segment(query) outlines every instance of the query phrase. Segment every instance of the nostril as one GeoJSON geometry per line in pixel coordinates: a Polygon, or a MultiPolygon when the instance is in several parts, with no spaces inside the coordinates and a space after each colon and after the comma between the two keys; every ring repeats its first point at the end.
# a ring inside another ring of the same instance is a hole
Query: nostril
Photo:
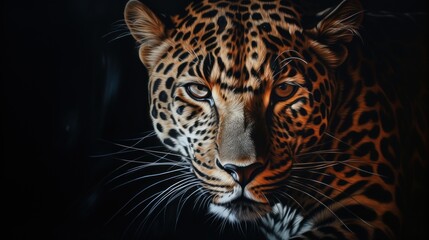
{"type": "Polygon", "coordinates": [[[260,173],[263,171],[263,164],[259,163],[253,163],[253,164],[246,166],[239,166],[232,164],[224,164],[223,169],[231,175],[235,181],[241,185],[243,187],[249,183],[252,180],[260,173]]]}

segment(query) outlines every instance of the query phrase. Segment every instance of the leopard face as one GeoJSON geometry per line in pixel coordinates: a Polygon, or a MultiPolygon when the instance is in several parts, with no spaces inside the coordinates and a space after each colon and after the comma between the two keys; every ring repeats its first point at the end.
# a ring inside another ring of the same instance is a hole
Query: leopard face
{"type": "Polygon", "coordinates": [[[171,18],[174,27],[168,28],[146,7],[138,1],[129,1],[125,11],[126,21],[132,34],[140,45],[139,54],[141,60],[149,71],[149,84],[151,115],[157,135],[167,148],[180,153],[189,164],[194,174],[201,182],[201,187],[212,197],[210,211],[233,222],[255,220],[266,214],[284,195],[278,193],[284,190],[296,162],[301,162],[301,156],[318,145],[330,122],[336,86],[335,70],[345,59],[347,52],[342,44],[351,40],[360,20],[358,16],[343,18],[352,11],[357,12],[360,6],[353,2],[348,3],[334,15],[323,19],[314,27],[305,29],[301,23],[301,13],[288,1],[272,2],[246,1],[236,2],[207,0],[189,5],[184,15],[171,18]]]}

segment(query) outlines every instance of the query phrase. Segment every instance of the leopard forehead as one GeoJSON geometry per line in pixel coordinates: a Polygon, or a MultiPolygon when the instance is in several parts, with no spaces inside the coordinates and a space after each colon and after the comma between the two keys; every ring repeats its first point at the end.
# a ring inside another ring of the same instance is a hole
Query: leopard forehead
{"type": "MultiPolygon", "coordinates": [[[[255,24],[260,31],[270,32],[270,25],[278,25],[287,28],[298,29],[302,30],[300,22],[301,16],[291,3],[284,1],[274,1],[270,3],[264,3],[257,1],[213,1],[207,0],[205,1],[195,2],[189,5],[183,14],[172,17],[173,22],[176,24],[176,29],[183,30],[192,30],[192,36],[198,35],[201,30],[206,33],[210,32],[209,36],[214,34],[218,35],[222,34],[231,27],[236,29],[226,34],[236,33],[240,34],[247,33],[246,29],[250,28],[255,24]],[[217,24],[216,32],[214,29],[217,24]]],[[[182,40],[187,40],[186,33],[182,40]]]]}
{"type": "Polygon", "coordinates": [[[246,91],[253,91],[260,87],[261,80],[279,78],[288,70],[281,65],[288,62],[284,59],[300,60],[306,62],[305,58],[309,58],[309,53],[303,50],[306,44],[304,35],[300,23],[300,15],[290,3],[284,1],[268,3],[253,1],[230,2],[226,1],[204,1],[192,4],[186,8],[185,14],[173,17],[172,20],[175,27],[169,31],[169,37],[168,46],[154,69],[155,75],[171,75],[176,79],[183,75],[192,75],[187,77],[196,77],[205,81],[223,83],[223,88],[229,88],[239,92],[246,91]]]}
{"type": "MultiPolygon", "coordinates": [[[[301,16],[289,2],[283,1],[267,3],[263,3],[256,1],[211,1],[207,0],[191,4],[187,7],[183,15],[179,15],[171,18],[176,25],[176,29],[183,30],[192,30],[192,36],[195,37],[201,32],[200,36],[207,34],[207,38],[214,35],[230,34],[234,33],[240,37],[244,34],[249,34],[248,30],[255,25],[260,32],[270,32],[273,25],[281,26],[292,32],[296,30],[302,30],[300,22],[301,16]]],[[[186,41],[188,37],[184,33],[183,40],[186,41]]],[[[206,39],[200,39],[203,41],[206,39]]]]}

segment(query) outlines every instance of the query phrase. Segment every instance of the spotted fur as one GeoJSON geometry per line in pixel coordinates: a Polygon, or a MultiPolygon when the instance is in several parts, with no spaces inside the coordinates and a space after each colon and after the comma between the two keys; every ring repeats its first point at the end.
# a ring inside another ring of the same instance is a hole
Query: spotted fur
{"type": "Polygon", "coordinates": [[[189,4],[184,14],[172,17],[172,27],[168,27],[150,10],[139,1],[130,0],[125,9],[126,22],[133,36],[139,44],[139,56],[149,73],[150,112],[157,135],[167,148],[181,154],[199,180],[201,187],[211,198],[210,212],[231,222],[260,221],[261,229],[269,239],[393,239],[397,237],[401,222],[400,193],[401,164],[398,151],[400,139],[397,110],[402,104],[383,82],[391,72],[377,74],[377,61],[361,54],[358,31],[363,17],[361,6],[357,0],[344,1],[318,16],[318,22],[310,26],[303,24],[303,12],[291,1],[247,0],[237,1],[205,0],[189,4]]]}

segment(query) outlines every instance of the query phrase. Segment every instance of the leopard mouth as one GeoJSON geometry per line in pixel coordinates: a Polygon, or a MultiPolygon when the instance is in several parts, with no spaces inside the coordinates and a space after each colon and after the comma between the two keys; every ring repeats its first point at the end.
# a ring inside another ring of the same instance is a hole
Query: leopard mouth
{"type": "Polygon", "coordinates": [[[240,197],[233,200],[229,202],[218,204],[212,203],[210,207],[210,211],[223,218],[225,218],[233,222],[250,221],[254,221],[263,217],[263,216],[271,211],[271,207],[269,204],[257,202],[244,197],[240,197]]]}

